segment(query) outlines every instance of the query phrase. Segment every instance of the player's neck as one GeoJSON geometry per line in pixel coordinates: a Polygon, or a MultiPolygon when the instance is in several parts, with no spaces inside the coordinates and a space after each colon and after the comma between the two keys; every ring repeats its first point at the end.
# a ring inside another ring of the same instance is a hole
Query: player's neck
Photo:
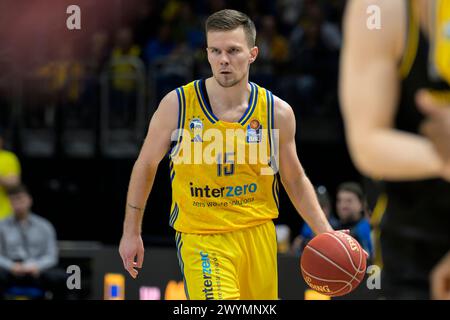
{"type": "MultiPolygon", "coordinates": [[[[220,85],[217,82],[213,77],[206,79],[206,87],[211,100],[217,102],[216,106],[221,106],[225,109],[231,109],[240,105],[249,103],[248,102],[250,91],[250,87],[248,83],[248,78],[246,77],[241,81],[235,85],[227,88],[220,85]]],[[[213,101],[210,102],[214,103],[213,101]]]]}

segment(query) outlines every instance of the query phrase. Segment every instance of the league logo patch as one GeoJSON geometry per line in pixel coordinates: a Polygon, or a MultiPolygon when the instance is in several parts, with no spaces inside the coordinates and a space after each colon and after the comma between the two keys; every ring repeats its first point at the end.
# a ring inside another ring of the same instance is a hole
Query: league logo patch
{"type": "Polygon", "coordinates": [[[189,128],[193,136],[193,137],[191,140],[191,142],[202,142],[202,137],[203,123],[201,119],[197,118],[192,118],[194,119],[191,119],[189,124],[189,128]]]}
{"type": "Polygon", "coordinates": [[[259,143],[261,142],[262,132],[262,126],[258,120],[256,119],[252,119],[247,127],[246,136],[246,142],[249,143],[259,143]]]}

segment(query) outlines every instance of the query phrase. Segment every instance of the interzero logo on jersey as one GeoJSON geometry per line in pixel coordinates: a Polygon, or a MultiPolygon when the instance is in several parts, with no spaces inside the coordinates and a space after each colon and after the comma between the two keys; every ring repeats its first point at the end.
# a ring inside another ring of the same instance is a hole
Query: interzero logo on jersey
{"type": "Polygon", "coordinates": [[[191,181],[190,184],[190,189],[191,197],[211,198],[212,197],[216,198],[231,197],[240,196],[255,193],[257,189],[257,184],[255,183],[241,185],[235,186],[228,186],[217,188],[210,188],[209,185],[202,187],[195,186],[191,181]]]}
{"type": "Polygon", "coordinates": [[[246,128],[220,130],[215,128],[204,129],[202,121],[198,117],[190,120],[189,130],[185,129],[178,129],[173,132],[171,137],[172,141],[177,143],[171,151],[172,160],[174,164],[226,164],[232,163],[235,165],[239,164],[260,165],[260,174],[265,175],[272,175],[277,173],[278,153],[278,142],[279,140],[278,129],[269,130],[263,128],[259,121],[255,119],[251,120],[246,128]]]}
{"type": "Polygon", "coordinates": [[[203,287],[204,287],[202,291],[205,295],[205,299],[208,300],[213,300],[214,298],[214,289],[212,279],[212,270],[210,261],[209,254],[202,251],[200,253],[202,266],[203,282],[203,287]]]}

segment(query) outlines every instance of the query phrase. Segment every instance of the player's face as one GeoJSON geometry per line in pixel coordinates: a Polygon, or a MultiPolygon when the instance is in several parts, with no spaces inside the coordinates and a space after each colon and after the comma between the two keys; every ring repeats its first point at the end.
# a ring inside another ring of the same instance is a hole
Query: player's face
{"type": "Polygon", "coordinates": [[[17,194],[12,195],[9,197],[15,216],[20,219],[20,218],[24,218],[28,213],[32,205],[32,200],[30,196],[26,193],[22,192],[17,194]]]}
{"type": "Polygon", "coordinates": [[[346,191],[339,191],[337,195],[337,200],[336,207],[338,216],[341,220],[346,221],[356,220],[360,217],[360,213],[362,210],[362,204],[357,195],[352,192],[346,191]]]}
{"type": "Polygon", "coordinates": [[[256,47],[250,48],[244,31],[243,26],[230,31],[211,31],[207,33],[207,39],[208,49],[207,47],[208,60],[211,66],[214,78],[223,87],[231,87],[241,82],[248,79],[248,73],[250,64],[255,60],[258,53],[258,48],[256,47]]]}

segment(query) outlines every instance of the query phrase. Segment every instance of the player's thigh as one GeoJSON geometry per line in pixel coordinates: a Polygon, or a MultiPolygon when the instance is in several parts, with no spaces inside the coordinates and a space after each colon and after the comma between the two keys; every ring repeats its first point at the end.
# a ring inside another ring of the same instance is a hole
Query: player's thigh
{"type": "Polygon", "coordinates": [[[240,272],[240,277],[241,299],[248,300],[274,300],[278,299],[278,283],[277,260],[277,247],[275,227],[271,221],[267,223],[250,230],[245,235],[246,249],[247,253],[246,263],[242,265],[240,272]]]}
{"type": "Polygon", "coordinates": [[[226,240],[221,242],[218,235],[211,236],[184,234],[177,233],[177,241],[178,257],[184,278],[186,293],[188,299],[197,300],[231,300],[240,298],[239,286],[237,272],[233,258],[232,250],[226,248],[226,240]]]}

